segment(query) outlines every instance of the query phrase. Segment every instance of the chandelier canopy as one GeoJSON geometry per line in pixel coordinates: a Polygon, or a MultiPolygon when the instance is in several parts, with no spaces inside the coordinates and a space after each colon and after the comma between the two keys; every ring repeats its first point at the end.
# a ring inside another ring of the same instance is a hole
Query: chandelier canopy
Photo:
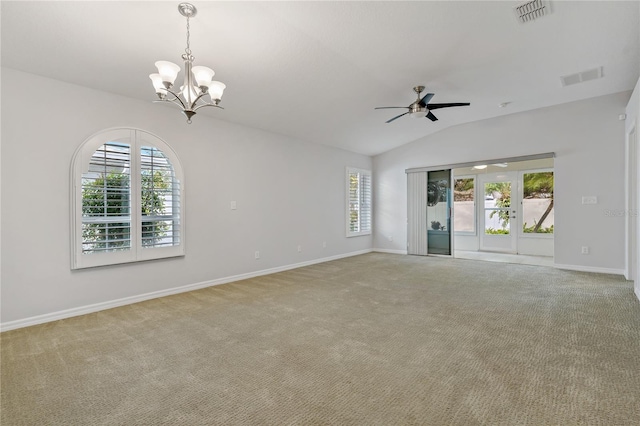
{"type": "Polygon", "coordinates": [[[190,48],[190,24],[189,19],[197,15],[197,9],[190,3],[181,3],[178,7],[179,13],[187,18],[186,50],[182,57],[184,61],[184,82],[179,91],[173,89],[174,83],[180,70],[180,66],[168,61],[159,61],[155,62],[158,72],[149,75],[159,99],[153,102],[170,102],[180,107],[187,118],[187,123],[191,123],[191,119],[198,109],[209,106],[220,108],[219,104],[226,85],[218,81],[213,81],[214,71],[210,68],[203,66],[193,66],[194,57],[190,48]],[[211,101],[206,99],[207,94],[211,101]]]}

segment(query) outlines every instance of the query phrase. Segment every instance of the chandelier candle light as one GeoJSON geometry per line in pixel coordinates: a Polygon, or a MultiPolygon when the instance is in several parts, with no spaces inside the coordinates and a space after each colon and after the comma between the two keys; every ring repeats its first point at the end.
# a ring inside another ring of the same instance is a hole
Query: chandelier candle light
{"type": "Polygon", "coordinates": [[[211,80],[215,74],[212,69],[204,66],[193,66],[194,57],[191,52],[190,45],[189,19],[197,15],[197,9],[191,3],[181,3],[178,7],[179,13],[187,18],[187,35],[185,52],[182,56],[185,65],[184,74],[184,83],[179,92],[171,90],[180,70],[180,66],[168,61],[158,61],[154,63],[159,73],[149,74],[159,99],[153,102],[170,102],[179,106],[187,118],[187,123],[191,124],[191,119],[198,109],[208,106],[220,108],[219,104],[226,85],[220,82],[211,80]],[[211,103],[204,98],[208,93],[211,103]]]}

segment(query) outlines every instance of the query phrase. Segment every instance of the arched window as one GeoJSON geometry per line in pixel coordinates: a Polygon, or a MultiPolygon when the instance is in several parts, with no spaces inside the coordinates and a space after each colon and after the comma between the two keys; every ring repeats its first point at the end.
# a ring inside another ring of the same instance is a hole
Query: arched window
{"type": "Polygon", "coordinates": [[[119,128],[101,132],[91,137],[81,145],[74,155],[71,172],[72,208],[72,268],[75,269],[140,261],[184,255],[183,175],[178,158],[170,147],[158,137],[142,130],[119,128]]]}

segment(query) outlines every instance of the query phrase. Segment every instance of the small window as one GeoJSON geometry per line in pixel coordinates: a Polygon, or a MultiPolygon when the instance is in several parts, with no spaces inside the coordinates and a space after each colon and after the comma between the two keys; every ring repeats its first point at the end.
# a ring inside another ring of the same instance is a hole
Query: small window
{"type": "Polygon", "coordinates": [[[456,234],[475,234],[476,230],[475,186],[475,177],[459,177],[454,179],[454,230],[456,234]]]}
{"type": "Polygon", "coordinates": [[[114,129],[97,134],[84,143],[74,155],[71,178],[73,191],[72,222],[73,241],[72,265],[74,269],[178,256],[184,255],[184,218],[182,206],[183,179],[179,161],[169,146],[158,138],[144,131],[131,129],[114,129]]]}
{"type": "Polygon", "coordinates": [[[371,187],[371,171],[352,168],[347,168],[347,237],[371,234],[372,226],[371,187]]]}

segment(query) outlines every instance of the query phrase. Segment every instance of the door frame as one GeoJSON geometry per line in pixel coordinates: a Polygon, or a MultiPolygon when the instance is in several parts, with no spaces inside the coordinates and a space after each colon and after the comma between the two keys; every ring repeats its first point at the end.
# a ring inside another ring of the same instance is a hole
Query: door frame
{"type": "Polygon", "coordinates": [[[625,210],[626,246],[625,279],[635,281],[639,279],[640,275],[638,270],[640,266],[640,252],[637,252],[638,244],[637,239],[639,222],[638,219],[638,211],[640,207],[640,200],[638,196],[638,183],[640,176],[640,160],[640,150],[638,144],[638,128],[635,122],[626,133],[626,159],[626,185],[627,193],[625,210]]]}

